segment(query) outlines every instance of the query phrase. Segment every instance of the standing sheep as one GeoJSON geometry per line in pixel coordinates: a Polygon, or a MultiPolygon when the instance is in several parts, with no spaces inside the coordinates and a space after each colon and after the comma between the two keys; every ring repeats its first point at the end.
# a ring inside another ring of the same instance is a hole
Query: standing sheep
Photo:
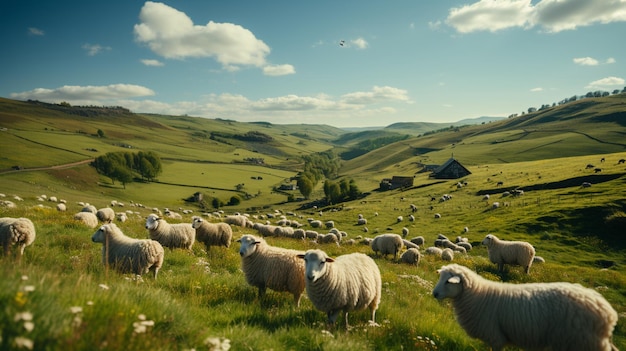
{"type": "Polygon", "coordinates": [[[25,247],[31,245],[34,241],[36,237],[36,233],[34,225],[30,219],[26,218],[18,218],[4,217],[0,219],[0,243],[3,247],[5,257],[9,254],[11,246],[16,245],[19,250],[15,253],[19,261],[23,255],[25,247]]]}
{"type": "Polygon", "coordinates": [[[96,228],[98,225],[98,220],[95,214],[91,212],[88,212],[83,211],[76,213],[73,218],[79,221],[85,225],[91,228],[96,228]]]}
{"type": "Polygon", "coordinates": [[[214,223],[209,222],[198,216],[192,216],[192,227],[195,231],[195,237],[197,241],[203,243],[208,251],[211,246],[223,246],[229,249],[233,234],[231,226],[224,222],[214,223]]]}
{"type": "Polygon", "coordinates": [[[148,272],[150,269],[154,269],[154,279],[156,279],[159,270],[162,266],[164,258],[164,250],[161,244],[155,240],[147,239],[137,239],[131,238],[123,234],[121,230],[113,223],[109,223],[102,226],[92,235],[92,241],[98,243],[102,243],[102,261],[104,265],[112,265],[119,271],[123,273],[131,272],[137,275],[141,275],[148,272]]]}
{"type": "Polygon", "coordinates": [[[345,313],[346,330],[348,326],[348,312],[355,310],[359,310],[369,307],[371,314],[370,323],[375,324],[375,314],[380,302],[382,285],[380,271],[373,259],[363,253],[355,253],[339,256],[334,259],[329,257],[323,250],[309,250],[304,254],[297,255],[305,262],[305,278],[307,294],[314,306],[319,310],[326,312],[328,323],[334,325],[341,310],[345,313]]]}
{"type": "Polygon", "coordinates": [[[612,332],[618,320],[617,313],[600,293],[577,284],[561,282],[549,283],[516,284],[495,282],[483,278],[468,268],[457,264],[450,264],[439,269],[440,278],[433,291],[433,296],[439,300],[451,298],[457,321],[469,336],[483,340],[495,351],[502,350],[507,344],[526,349],[550,349],[556,351],[578,350],[583,351],[601,351],[618,350],[611,342],[612,332]]]}
{"type": "Polygon", "coordinates": [[[397,259],[397,255],[404,245],[402,237],[400,235],[392,233],[387,233],[385,234],[381,234],[377,236],[372,240],[371,245],[373,250],[377,255],[379,251],[385,258],[387,254],[394,254],[394,260],[397,259]]]}
{"type": "Polygon", "coordinates": [[[453,261],[454,259],[454,251],[450,248],[444,248],[442,251],[441,256],[442,260],[447,261],[453,261]]]}
{"type": "Polygon", "coordinates": [[[528,274],[535,255],[535,249],[531,244],[521,241],[507,241],[498,239],[495,235],[489,234],[482,240],[482,245],[487,246],[489,259],[493,263],[498,264],[498,270],[502,272],[505,264],[524,266],[525,273],[528,274]]]}
{"type": "Polygon", "coordinates": [[[150,238],[159,242],[163,247],[167,247],[171,249],[178,248],[183,248],[191,250],[194,243],[196,234],[195,230],[190,223],[184,223],[170,224],[164,219],[159,217],[155,214],[151,214],[147,216],[145,228],[149,231],[150,238]]]}
{"type": "Polygon", "coordinates": [[[265,294],[267,288],[277,291],[286,291],[293,294],[295,305],[299,306],[301,296],[305,288],[304,275],[304,263],[296,257],[303,251],[290,250],[269,245],[262,238],[258,238],[252,235],[245,235],[236,241],[241,244],[239,252],[241,259],[242,267],[247,283],[258,288],[258,295],[261,299],[265,294]]]}

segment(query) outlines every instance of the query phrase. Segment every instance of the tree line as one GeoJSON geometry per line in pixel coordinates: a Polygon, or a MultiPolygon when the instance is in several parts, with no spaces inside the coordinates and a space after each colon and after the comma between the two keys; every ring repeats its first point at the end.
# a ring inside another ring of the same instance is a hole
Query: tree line
{"type": "Polygon", "coordinates": [[[133,182],[137,177],[143,180],[154,180],[158,175],[162,173],[162,165],[159,156],[151,151],[146,152],[140,151],[136,153],[126,152],[110,152],[97,157],[91,164],[97,172],[110,178],[113,184],[118,180],[125,188],[127,183],[133,182]]]}
{"type": "Polygon", "coordinates": [[[345,201],[356,199],[361,193],[353,179],[343,179],[338,182],[330,180],[336,178],[340,165],[340,158],[331,150],[324,152],[303,156],[304,163],[304,170],[298,175],[297,182],[298,188],[303,196],[308,199],[312,192],[319,182],[325,179],[324,186],[324,192],[326,199],[329,204],[334,204],[345,201]]]}

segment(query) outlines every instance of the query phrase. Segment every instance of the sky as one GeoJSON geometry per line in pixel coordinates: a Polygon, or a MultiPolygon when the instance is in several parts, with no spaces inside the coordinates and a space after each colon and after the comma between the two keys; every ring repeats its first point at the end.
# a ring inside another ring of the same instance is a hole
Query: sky
{"type": "Polygon", "coordinates": [[[133,112],[229,119],[244,122],[268,122],[276,124],[326,124],[337,127],[385,126],[397,122],[450,122],[483,116],[504,117],[591,91],[621,91],[626,85],[626,0],[342,0],[338,1],[176,0],[162,2],[127,0],[94,1],[76,0],[44,1],[22,0],[0,0],[0,97],[77,105],[124,106],[133,112]]]}

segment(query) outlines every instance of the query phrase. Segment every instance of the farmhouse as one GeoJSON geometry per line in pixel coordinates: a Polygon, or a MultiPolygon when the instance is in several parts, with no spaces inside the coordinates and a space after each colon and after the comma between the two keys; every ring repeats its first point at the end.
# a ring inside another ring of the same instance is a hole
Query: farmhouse
{"type": "Polygon", "coordinates": [[[430,176],[437,179],[457,179],[471,174],[471,172],[466,168],[457,160],[453,157],[452,157],[440,166],[434,170],[430,176]]]}
{"type": "Polygon", "coordinates": [[[385,178],[381,181],[379,186],[380,190],[392,190],[398,188],[407,188],[413,186],[414,177],[410,176],[394,176],[391,178],[385,178]]]}

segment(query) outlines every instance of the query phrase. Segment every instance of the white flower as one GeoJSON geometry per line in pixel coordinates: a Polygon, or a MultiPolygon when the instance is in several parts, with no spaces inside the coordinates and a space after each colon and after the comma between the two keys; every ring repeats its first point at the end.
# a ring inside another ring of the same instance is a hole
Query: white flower
{"type": "Polygon", "coordinates": [[[34,328],[35,326],[33,322],[24,322],[24,327],[27,332],[31,332],[34,328]]]}
{"type": "Polygon", "coordinates": [[[26,292],[31,292],[35,291],[35,286],[31,285],[27,285],[23,287],[22,290],[26,292]]]}
{"type": "Polygon", "coordinates": [[[108,286],[104,284],[100,284],[99,287],[104,290],[108,290],[109,288],[108,286]]]}
{"type": "Polygon", "coordinates": [[[205,338],[204,344],[212,351],[228,351],[231,347],[229,339],[214,337],[210,337],[206,339],[205,338]]]}
{"type": "Polygon", "coordinates": [[[14,320],[16,322],[21,320],[26,321],[32,321],[33,317],[33,316],[31,312],[20,312],[15,315],[14,320]]]}
{"type": "Polygon", "coordinates": [[[74,306],[70,307],[70,310],[72,314],[77,314],[82,312],[83,310],[81,306],[74,306]]]}
{"type": "Polygon", "coordinates": [[[14,340],[15,343],[18,348],[25,348],[31,350],[33,349],[34,345],[34,344],[33,340],[23,337],[16,337],[14,340]]]}
{"type": "Polygon", "coordinates": [[[30,278],[26,275],[22,275],[21,278],[21,280],[25,281],[29,279],[30,278]]]}

